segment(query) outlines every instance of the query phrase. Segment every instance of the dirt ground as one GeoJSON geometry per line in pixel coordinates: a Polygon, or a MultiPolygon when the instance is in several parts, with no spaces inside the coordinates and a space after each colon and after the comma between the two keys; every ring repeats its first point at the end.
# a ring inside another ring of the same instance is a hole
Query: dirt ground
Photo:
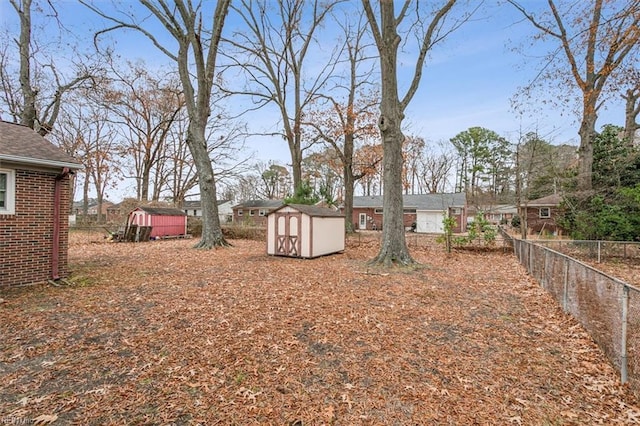
{"type": "Polygon", "coordinates": [[[208,251],[192,250],[195,240],[160,241],[136,244],[77,239],[70,246],[73,286],[39,286],[0,293],[0,423],[25,424],[37,418],[40,424],[107,425],[417,425],[428,424],[529,425],[640,424],[638,403],[631,391],[619,383],[618,375],[588,335],[529,277],[508,252],[457,252],[447,255],[439,245],[412,247],[412,255],[422,266],[413,270],[382,271],[368,267],[366,261],[376,255],[377,242],[358,239],[350,241],[344,253],[310,260],[266,256],[264,242],[236,240],[231,248],[208,251]]]}

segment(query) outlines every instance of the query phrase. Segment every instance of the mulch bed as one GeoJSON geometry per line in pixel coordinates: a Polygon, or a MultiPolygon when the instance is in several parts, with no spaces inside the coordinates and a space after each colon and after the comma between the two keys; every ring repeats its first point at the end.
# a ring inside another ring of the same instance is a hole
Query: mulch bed
{"type": "Polygon", "coordinates": [[[308,260],[266,256],[263,242],[235,240],[231,248],[208,251],[193,250],[194,239],[143,243],[76,242],[71,245],[72,287],[39,286],[0,292],[0,424],[37,419],[42,424],[115,425],[175,424],[180,425],[406,425],[429,424],[630,424],[640,422],[639,403],[584,330],[537,285],[509,253],[461,251],[447,255],[439,245],[412,247],[412,255],[422,266],[412,269],[382,270],[368,267],[366,261],[377,253],[377,242],[357,239],[341,254],[308,260]]]}

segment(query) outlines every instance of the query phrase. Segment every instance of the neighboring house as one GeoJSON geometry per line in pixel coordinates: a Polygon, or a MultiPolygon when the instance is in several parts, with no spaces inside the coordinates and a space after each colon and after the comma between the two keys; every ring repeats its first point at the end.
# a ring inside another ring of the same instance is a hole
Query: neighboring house
{"type": "MultiPolygon", "coordinates": [[[[452,194],[435,194],[403,195],[403,202],[404,213],[403,218],[405,228],[410,229],[414,228],[416,232],[429,233],[444,233],[443,218],[447,215],[455,218],[456,224],[453,229],[454,233],[464,232],[466,223],[466,197],[464,193],[454,193],[452,194]]],[[[352,219],[357,229],[366,230],[382,230],[383,216],[383,196],[355,196],[353,203],[353,215],[352,219]]]]}
{"type": "Polygon", "coordinates": [[[480,211],[486,221],[493,225],[510,224],[512,219],[518,212],[518,208],[513,205],[499,204],[501,205],[481,206],[474,208],[469,207],[467,210],[468,221],[473,221],[478,212],[480,211]]]}
{"type": "Polygon", "coordinates": [[[233,215],[233,223],[242,224],[242,223],[259,226],[266,226],[267,222],[267,215],[272,211],[284,205],[283,200],[248,200],[232,207],[233,215]]]}
{"type": "MultiPolygon", "coordinates": [[[[87,213],[86,218],[83,212],[84,207],[83,205],[83,201],[77,201],[73,203],[73,214],[77,215],[76,216],[78,222],[84,222],[97,221],[98,209],[98,202],[94,199],[89,199],[87,206],[87,213]]],[[[103,200],[101,208],[101,216],[104,221],[108,216],[108,209],[113,206],[113,203],[107,200],[103,200]]]]}
{"type": "Polygon", "coordinates": [[[110,205],[106,210],[106,219],[107,223],[116,224],[121,224],[125,223],[128,215],[129,211],[127,211],[127,207],[129,203],[123,202],[118,203],[110,205]]]}
{"type": "Polygon", "coordinates": [[[537,233],[541,233],[545,232],[555,234],[562,229],[557,223],[557,219],[560,212],[560,203],[562,202],[563,196],[559,194],[554,194],[530,201],[520,206],[520,214],[522,218],[526,216],[527,228],[532,232],[537,233]]]}
{"type": "Polygon", "coordinates": [[[129,215],[127,226],[128,229],[133,225],[140,227],[151,227],[149,237],[153,239],[157,238],[185,236],[187,233],[187,215],[181,210],[176,208],[141,206],[133,210],[129,215]]]}
{"type": "MultiPolygon", "coordinates": [[[[218,210],[218,214],[221,225],[222,224],[231,222],[233,218],[233,211],[232,209],[233,205],[232,201],[228,200],[218,200],[217,204],[218,210]]],[[[186,213],[187,216],[196,217],[202,217],[202,206],[200,200],[195,200],[191,201],[184,201],[182,206],[182,210],[186,213]]]]}
{"type": "Polygon", "coordinates": [[[68,273],[67,257],[70,195],[69,174],[83,166],[28,127],[0,120],[0,288],[41,283],[51,280],[55,281],[66,277],[68,273]]]}

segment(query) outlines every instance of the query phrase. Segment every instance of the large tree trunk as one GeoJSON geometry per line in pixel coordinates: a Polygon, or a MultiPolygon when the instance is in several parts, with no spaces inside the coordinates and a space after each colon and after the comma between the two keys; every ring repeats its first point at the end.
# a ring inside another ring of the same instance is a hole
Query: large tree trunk
{"type": "Polygon", "coordinates": [[[290,150],[292,161],[292,165],[293,193],[301,186],[302,182],[302,152],[300,148],[300,143],[290,144],[290,150]]]}
{"type": "Polygon", "coordinates": [[[353,233],[355,229],[353,222],[353,208],[354,186],[354,179],[351,164],[353,163],[349,162],[349,164],[345,164],[343,168],[344,188],[344,197],[343,204],[344,202],[345,224],[345,231],[348,233],[353,233]]]}
{"type": "Polygon", "coordinates": [[[400,40],[395,23],[393,2],[382,2],[380,6],[382,19],[382,35],[385,49],[380,58],[382,81],[381,115],[378,122],[381,133],[383,145],[383,223],[381,247],[377,256],[371,260],[371,264],[381,264],[388,266],[395,263],[402,264],[411,264],[415,262],[410,255],[406,244],[403,217],[402,163],[403,165],[402,148],[404,136],[401,130],[401,126],[404,116],[398,96],[397,85],[397,70],[396,65],[397,51],[400,40]]]}
{"type": "Polygon", "coordinates": [[[187,138],[187,142],[197,169],[199,180],[200,195],[202,210],[203,231],[201,239],[194,247],[208,249],[215,247],[229,246],[222,233],[219,219],[215,181],[215,177],[207,149],[205,134],[205,125],[192,120],[189,127],[189,133],[187,138]]]}
{"type": "Polygon", "coordinates": [[[344,191],[344,200],[343,200],[345,216],[345,231],[348,233],[353,233],[355,229],[353,222],[353,203],[355,180],[353,172],[353,164],[354,138],[353,134],[345,134],[344,151],[343,169],[344,191]]]}
{"type": "Polygon", "coordinates": [[[150,166],[146,161],[143,165],[143,170],[141,178],[140,199],[141,201],[146,202],[149,200],[149,192],[150,170],[150,166]]]}
{"type": "Polygon", "coordinates": [[[592,177],[593,155],[593,140],[595,132],[595,124],[598,116],[594,113],[585,113],[579,129],[580,143],[578,151],[579,159],[578,182],[578,189],[581,191],[588,191],[592,189],[592,177]]]}
{"type": "Polygon", "coordinates": [[[35,126],[37,118],[36,115],[36,94],[31,84],[30,62],[31,58],[30,48],[31,44],[31,0],[24,0],[21,11],[17,9],[20,19],[20,39],[19,43],[20,57],[20,63],[19,78],[23,99],[23,107],[20,119],[22,124],[36,130],[35,126]]]}

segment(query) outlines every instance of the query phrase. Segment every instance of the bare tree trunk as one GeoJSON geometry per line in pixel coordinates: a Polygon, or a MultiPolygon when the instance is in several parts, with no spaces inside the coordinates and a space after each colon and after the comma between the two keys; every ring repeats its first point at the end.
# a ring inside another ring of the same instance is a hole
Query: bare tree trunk
{"type": "Polygon", "coordinates": [[[20,119],[22,124],[36,130],[35,127],[37,119],[35,106],[36,102],[36,93],[31,84],[31,71],[30,67],[31,61],[31,55],[30,51],[31,43],[31,0],[23,0],[21,9],[14,0],[12,2],[20,19],[20,36],[19,40],[20,62],[19,78],[23,99],[23,107],[20,119]]]}
{"type": "Polygon", "coordinates": [[[354,186],[355,185],[351,163],[343,165],[344,191],[344,201],[345,223],[345,231],[348,233],[353,233],[355,229],[353,222],[353,208],[354,186]]]}
{"type": "Polygon", "coordinates": [[[215,176],[206,146],[205,129],[205,124],[201,123],[196,120],[191,120],[187,138],[187,142],[196,165],[197,172],[199,179],[200,196],[202,209],[203,232],[201,240],[195,245],[195,248],[210,248],[230,245],[223,236],[220,224],[218,210],[215,180],[215,176]],[[208,229],[207,234],[203,231],[208,229]]]}
{"type": "Polygon", "coordinates": [[[594,112],[590,114],[584,113],[580,128],[579,127],[580,145],[578,150],[579,160],[578,189],[582,191],[588,191],[592,189],[592,177],[593,155],[593,141],[595,133],[595,124],[598,116],[594,112]]]}
{"type": "Polygon", "coordinates": [[[395,19],[393,2],[381,2],[381,30],[382,42],[379,46],[382,81],[381,88],[381,114],[378,122],[383,142],[383,234],[379,253],[370,263],[388,266],[395,263],[404,264],[411,264],[415,262],[410,255],[406,244],[403,219],[402,163],[403,165],[402,148],[404,136],[401,130],[401,126],[404,115],[398,95],[397,80],[397,52],[400,40],[397,30],[395,19]]]}
{"type": "Polygon", "coordinates": [[[640,129],[640,125],[637,121],[637,118],[640,113],[640,87],[633,89],[628,89],[626,93],[623,97],[625,100],[625,119],[624,138],[628,146],[634,146],[635,132],[640,129]]]}

